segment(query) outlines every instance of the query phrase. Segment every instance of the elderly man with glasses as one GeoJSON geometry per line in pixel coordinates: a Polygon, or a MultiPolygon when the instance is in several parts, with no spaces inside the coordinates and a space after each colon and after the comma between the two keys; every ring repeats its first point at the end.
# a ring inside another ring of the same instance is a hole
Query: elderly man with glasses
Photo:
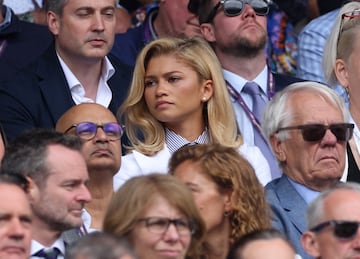
{"type": "Polygon", "coordinates": [[[104,216],[108,205],[113,195],[113,176],[118,172],[121,162],[121,137],[123,133],[123,127],[118,124],[116,119],[112,112],[101,105],[93,103],[83,103],[71,108],[61,116],[56,125],[56,130],[71,135],[76,135],[82,140],[83,144],[82,151],[87,167],[89,174],[89,180],[87,186],[93,198],[92,201],[86,204],[82,216],[84,223],[82,230],[84,234],[96,230],[101,230],[104,216]]]}
{"type": "Polygon", "coordinates": [[[273,227],[285,233],[296,248],[296,252],[304,258],[310,258],[303,249],[300,242],[302,233],[306,231],[305,212],[308,204],[322,191],[338,183],[344,172],[346,161],[346,150],[347,142],[352,136],[354,125],[349,123],[349,115],[343,100],[331,89],[324,84],[308,81],[290,85],[275,95],[266,108],[263,119],[263,132],[271,146],[283,173],[282,177],[274,180],[266,186],[266,195],[273,212],[273,227]]]}
{"type": "Polygon", "coordinates": [[[360,258],[360,233],[358,229],[360,224],[360,185],[357,183],[338,183],[337,185],[321,193],[309,206],[307,212],[307,222],[308,230],[302,236],[302,244],[304,248],[313,258],[329,259],[360,258]]]}
{"type": "Polygon", "coordinates": [[[264,0],[190,0],[188,7],[190,11],[199,15],[200,30],[203,36],[211,45],[220,61],[236,115],[238,127],[243,137],[245,144],[258,146],[267,159],[271,169],[272,179],[276,178],[280,176],[280,171],[275,158],[268,145],[261,131],[261,117],[266,103],[272,98],[276,91],[283,89],[288,84],[299,81],[299,79],[293,77],[272,73],[267,63],[266,46],[268,41],[267,22],[267,15],[269,11],[268,1],[264,0]]]}

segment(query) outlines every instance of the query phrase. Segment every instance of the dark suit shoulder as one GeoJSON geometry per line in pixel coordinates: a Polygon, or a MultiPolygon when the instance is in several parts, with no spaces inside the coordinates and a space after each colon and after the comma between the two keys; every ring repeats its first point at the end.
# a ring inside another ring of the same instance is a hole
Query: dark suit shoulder
{"type": "Polygon", "coordinates": [[[137,56],[141,50],[145,46],[144,31],[144,26],[143,24],[138,27],[134,28],[130,28],[127,32],[115,35],[114,45],[110,53],[115,56],[125,64],[132,66],[134,67],[137,56]]]}
{"type": "Polygon", "coordinates": [[[275,87],[275,92],[283,90],[284,88],[293,83],[305,81],[305,80],[293,76],[282,74],[276,73],[272,73],[274,77],[275,87]]]}

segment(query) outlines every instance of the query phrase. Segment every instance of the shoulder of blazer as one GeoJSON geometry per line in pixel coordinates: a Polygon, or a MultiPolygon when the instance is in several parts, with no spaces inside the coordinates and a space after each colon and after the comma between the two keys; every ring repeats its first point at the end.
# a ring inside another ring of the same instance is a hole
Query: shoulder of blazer
{"type": "Polygon", "coordinates": [[[272,73],[274,77],[275,87],[275,91],[277,92],[282,90],[289,85],[293,83],[305,81],[305,80],[292,76],[283,74],[273,73],[272,73]]]}

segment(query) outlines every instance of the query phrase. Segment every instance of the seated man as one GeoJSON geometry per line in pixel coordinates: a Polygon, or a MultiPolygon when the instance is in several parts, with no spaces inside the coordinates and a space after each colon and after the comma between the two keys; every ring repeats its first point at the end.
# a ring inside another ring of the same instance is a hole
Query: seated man
{"type": "Polygon", "coordinates": [[[309,81],[290,85],[274,96],[265,110],[263,124],[263,131],[269,142],[281,168],[283,173],[282,177],[274,180],[265,186],[267,199],[273,211],[273,227],[286,234],[298,253],[304,258],[309,258],[301,246],[300,240],[302,233],[306,230],[305,213],[308,204],[323,190],[337,183],[343,175],[345,165],[347,140],[351,139],[354,125],[349,123],[349,115],[343,100],[331,89],[323,84],[309,81]]]}
{"type": "Polygon", "coordinates": [[[116,11],[115,0],[99,0],[95,1],[81,0],[47,0],[47,7],[48,27],[54,37],[54,42],[45,52],[27,71],[22,73],[15,79],[0,85],[0,120],[7,136],[10,141],[25,130],[33,128],[54,128],[59,117],[69,108],[82,102],[93,102],[98,103],[109,109],[115,114],[118,108],[126,96],[132,70],[113,57],[107,56],[113,44],[116,24],[115,11],[116,11]]]}
{"type": "Polygon", "coordinates": [[[66,113],[61,116],[56,125],[56,130],[70,135],[79,136],[83,143],[82,153],[86,163],[89,174],[89,180],[87,186],[92,196],[92,200],[86,204],[82,216],[84,223],[84,231],[89,232],[96,230],[101,230],[103,221],[107,207],[113,195],[113,176],[117,173],[120,168],[121,160],[121,137],[124,129],[118,124],[116,119],[112,112],[99,104],[89,103],[83,103],[69,109],[66,113]]]}
{"type": "Polygon", "coordinates": [[[0,173],[0,217],[1,221],[0,228],[0,258],[28,259],[30,255],[30,250],[32,222],[33,218],[29,202],[26,193],[28,188],[28,184],[26,178],[20,175],[0,173]]]}
{"type": "Polygon", "coordinates": [[[41,129],[37,129],[21,135],[8,145],[5,155],[3,159],[1,169],[3,173],[15,174],[19,174],[27,178],[29,183],[28,197],[31,205],[33,215],[31,253],[31,256],[36,256],[42,258],[49,252],[64,256],[66,246],[80,236],[79,228],[83,225],[81,216],[84,204],[91,200],[91,196],[86,186],[88,179],[88,174],[85,162],[81,152],[82,143],[79,138],[48,130],[41,129]],[[62,233],[68,230],[73,230],[71,236],[69,232],[65,240],[62,236],[62,233]]]}
{"type": "Polygon", "coordinates": [[[360,254],[360,236],[359,232],[360,216],[360,185],[357,183],[338,183],[337,185],[321,193],[309,206],[307,212],[307,230],[302,237],[302,244],[306,252],[314,258],[328,259],[359,258],[360,254]]]}

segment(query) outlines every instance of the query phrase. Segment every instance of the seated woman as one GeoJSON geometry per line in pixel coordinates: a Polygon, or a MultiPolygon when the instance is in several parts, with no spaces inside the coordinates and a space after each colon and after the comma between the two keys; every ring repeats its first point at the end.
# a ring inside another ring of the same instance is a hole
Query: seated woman
{"type": "Polygon", "coordinates": [[[228,253],[230,246],[240,237],[252,231],[265,229],[270,227],[270,209],[265,200],[263,187],[258,180],[252,167],[236,150],[230,147],[225,147],[218,144],[185,146],[174,153],[169,163],[169,172],[176,177],[188,185],[192,192],[197,206],[206,226],[206,232],[204,242],[203,251],[205,258],[224,259],[228,253]]]}
{"type": "Polygon", "coordinates": [[[209,45],[203,39],[194,37],[189,39],[165,38],[155,40],[145,46],[138,57],[134,71],[132,82],[128,96],[119,110],[119,120],[124,119],[126,132],[131,144],[129,148],[132,152],[122,157],[122,163],[119,173],[114,176],[114,184],[115,190],[127,180],[134,176],[147,174],[153,172],[166,173],[171,154],[184,145],[191,144],[220,143],[225,146],[237,148],[253,166],[260,181],[264,186],[271,178],[269,165],[259,149],[242,144],[242,140],[238,133],[236,120],[218,59],[209,45]]]}
{"type": "Polygon", "coordinates": [[[350,122],[355,124],[352,138],[348,142],[347,149],[348,165],[348,169],[341,178],[347,181],[351,181],[360,183],[360,112],[359,99],[360,95],[359,80],[360,66],[358,65],[360,45],[360,3],[357,1],[351,1],[345,5],[340,9],[333,27],[326,43],[324,51],[323,62],[325,77],[330,85],[340,84],[345,89],[349,103],[350,118],[350,122]]]}
{"type": "Polygon", "coordinates": [[[172,176],[159,174],[150,174],[148,175],[135,177],[126,182],[115,194],[105,216],[103,230],[109,233],[126,238],[133,247],[139,259],[159,259],[172,258],[176,259],[191,258],[199,258],[199,253],[200,243],[203,237],[205,231],[205,227],[196,207],[191,193],[187,186],[182,183],[172,176]]]}

